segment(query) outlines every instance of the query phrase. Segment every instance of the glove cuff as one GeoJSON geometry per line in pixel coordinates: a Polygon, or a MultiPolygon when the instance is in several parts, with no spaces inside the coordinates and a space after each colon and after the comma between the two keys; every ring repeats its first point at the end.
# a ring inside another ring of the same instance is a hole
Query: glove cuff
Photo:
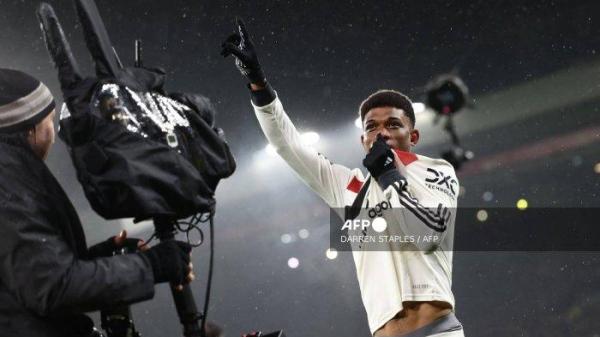
{"type": "Polygon", "coordinates": [[[398,169],[394,168],[393,168],[381,174],[377,179],[378,182],[380,186],[384,191],[391,185],[395,182],[400,182],[401,187],[402,186],[406,185],[406,178],[402,176],[398,169]]]}
{"type": "Polygon", "coordinates": [[[259,64],[258,67],[254,68],[248,73],[247,77],[250,82],[263,85],[267,83],[265,74],[259,64]]]}
{"type": "MultiPolygon", "coordinates": [[[[276,96],[275,92],[269,83],[266,83],[265,88],[260,90],[255,91],[251,91],[251,97],[253,104],[259,107],[265,106],[271,103],[275,100],[276,96]]],[[[250,89],[250,84],[248,84],[248,88],[250,89]]]]}

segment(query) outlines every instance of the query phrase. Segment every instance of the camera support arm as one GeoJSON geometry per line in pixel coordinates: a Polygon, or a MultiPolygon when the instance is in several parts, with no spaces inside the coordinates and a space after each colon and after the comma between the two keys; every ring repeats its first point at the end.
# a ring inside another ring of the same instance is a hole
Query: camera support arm
{"type": "MultiPolygon", "coordinates": [[[[177,290],[174,285],[170,285],[173,298],[180,321],[183,326],[183,333],[185,337],[203,337],[205,336],[204,332],[199,323],[203,316],[198,310],[195,301],[190,285],[184,285],[182,290],[177,290]]],[[[156,231],[156,234],[160,241],[174,240],[176,231],[175,220],[164,218],[155,218],[154,223],[156,231]]]]}

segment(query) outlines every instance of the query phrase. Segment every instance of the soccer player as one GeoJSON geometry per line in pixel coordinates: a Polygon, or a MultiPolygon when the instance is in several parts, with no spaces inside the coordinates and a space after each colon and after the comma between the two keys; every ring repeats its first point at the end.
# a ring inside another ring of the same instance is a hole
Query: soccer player
{"type": "Polygon", "coordinates": [[[454,299],[451,289],[452,255],[453,236],[459,184],[452,166],[444,160],[430,158],[409,152],[419,139],[419,132],[415,127],[415,118],[411,101],[401,93],[389,89],[376,92],[363,101],[359,109],[363,130],[360,140],[366,153],[363,163],[369,173],[366,179],[359,169],[352,169],[333,163],[310,147],[303,145],[299,134],[284,110],[282,103],[266,79],[261,67],[253,44],[242,21],[237,19],[237,32],[222,43],[222,56],[234,55],[236,65],[242,74],[249,80],[253,106],[260,125],[268,140],[282,157],[300,177],[309,186],[333,209],[358,204],[362,209],[377,210],[377,216],[386,219],[388,235],[398,234],[412,238],[408,243],[390,244],[388,250],[353,249],[353,255],[363,303],[367,312],[370,331],[375,336],[464,336],[462,326],[454,314],[454,299]]]}

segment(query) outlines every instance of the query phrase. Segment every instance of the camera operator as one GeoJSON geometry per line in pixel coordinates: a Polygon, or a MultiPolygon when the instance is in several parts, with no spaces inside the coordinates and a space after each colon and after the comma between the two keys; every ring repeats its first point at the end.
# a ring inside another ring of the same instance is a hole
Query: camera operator
{"type": "Polygon", "coordinates": [[[177,241],[165,241],[153,247],[131,254],[113,256],[112,252],[131,240],[126,238],[124,233],[88,249],[81,224],[73,205],[44,162],[52,146],[55,136],[54,128],[55,106],[53,96],[45,85],[36,79],[20,71],[0,69],[0,332],[1,336],[90,336],[94,334],[92,321],[83,313],[151,299],[154,294],[154,284],[168,282],[179,288],[193,280],[190,244],[177,241]]]}

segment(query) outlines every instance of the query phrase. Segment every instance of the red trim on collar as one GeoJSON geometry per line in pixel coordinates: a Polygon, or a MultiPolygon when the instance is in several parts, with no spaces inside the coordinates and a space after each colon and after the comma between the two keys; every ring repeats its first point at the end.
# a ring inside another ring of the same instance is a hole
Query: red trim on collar
{"type": "Polygon", "coordinates": [[[418,158],[416,154],[409,152],[402,151],[398,150],[394,150],[400,159],[401,162],[406,166],[412,163],[413,162],[418,160],[418,158]]]}
{"type": "Polygon", "coordinates": [[[355,177],[353,177],[353,178],[347,186],[347,189],[355,193],[358,193],[360,190],[363,184],[363,182],[362,182],[355,177]]]}

